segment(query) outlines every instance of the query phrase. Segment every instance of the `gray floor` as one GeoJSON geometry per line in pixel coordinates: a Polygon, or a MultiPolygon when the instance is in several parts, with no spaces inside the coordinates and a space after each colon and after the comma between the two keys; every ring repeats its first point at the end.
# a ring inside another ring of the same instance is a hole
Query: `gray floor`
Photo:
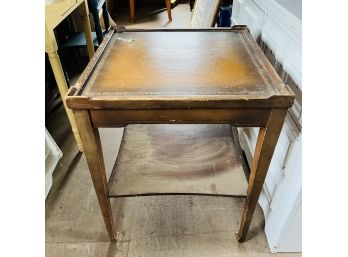
{"type": "MultiPolygon", "coordinates": [[[[117,229],[118,239],[117,243],[109,243],[104,223],[101,215],[84,155],[79,153],[75,144],[63,107],[59,106],[50,116],[47,121],[47,127],[62,150],[64,154],[54,173],[54,179],[53,186],[46,200],[46,256],[101,256],[105,257],[122,256],[152,257],[159,256],[215,256],[243,256],[247,257],[280,256],[301,256],[301,254],[270,254],[264,232],[264,220],[261,208],[257,207],[246,243],[240,244],[235,239],[235,234],[238,229],[244,201],[243,199],[203,196],[156,196],[124,198],[111,200],[117,229]]],[[[115,159],[123,129],[100,129],[106,168],[109,174],[115,159]]],[[[140,25],[150,27],[167,26],[167,16],[165,11],[154,14],[145,13],[145,19],[139,12],[137,22],[146,22],[140,25]]],[[[173,9],[173,23],[168,26],[176,27],[188,27],[190,15],[188,5],[180,5],[173,9]]],[[[123,24],[127,24],[128,14],[124,14],[123,19],[123,24]]],[[[121,16],[119,20],[115,19],[118,24],[122,23],[121,16]]]]}
{"type": "Polygon", "coordinates": [[[115,22],[119,25],[123,25],[129,28],[188,28],[190,25],[191,14],[189,4],[180,4],[172,9],[172,22],[169,22],[165,6],[165,1],[163,0],[163,4],[153,4],[145,5],[138,1],[135,7],[135,22],[130,24],[129,17],[129,10],[128,6],[124,6],[122,5],[115,7],[114,13],[111,15],[115,22]]]}

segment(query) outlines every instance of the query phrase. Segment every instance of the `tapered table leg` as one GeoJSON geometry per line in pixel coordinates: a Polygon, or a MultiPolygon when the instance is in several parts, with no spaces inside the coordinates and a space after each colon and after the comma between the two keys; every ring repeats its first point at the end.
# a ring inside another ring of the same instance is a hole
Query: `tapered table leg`
{"type": "Polygon", "coordinates": [[[98,129],[92,127],[88,111],[84,110],[75,110],[74,114],[78,129],[80,133],[85,155],[87,160],[88,165],[100,207],[106,226],[109,237],[111,241],[116,241],[116,232],[113,220],[110,201],[108,195],[107,181],[104,162],[101,145],[99,133],[98,129]]]}
{"type": "Polygon", "coordinates": [[[55,50],[54,52],[50,52],[49,51],[48,56],[54,75],[63,104],[73,131],[74,136],[77,143],[77,145],[80,151],[83,152],[83,147],[81,141],[80,136],[77,129],[74,117],[71,110],[66,106],[66,100],[65,102],[67,92],[68,90],[68,86],[66,82],[64,74],[58,54],[55,50]]]}
{"type": "Polygon", "coordinates": [[[132,23],[134,22],[135,10],[135,6],[134,8],[135,2],[135,0],[129,0],[130,12],[130,22],[132,23]]]}
{"type": "Polygon", "coordinates": [[[171,10],[171,1],[170,0],[166,0],[166,5],[168,17],[169,21],[172,21],[171,10]]]}
{"type": "Polygon", "coordinates": [[[287,110],[285,109],[273,109],[270,114],[270,116],[265,127],[260,128],[259,134],[257,140],[253,161],[252,162],[246,201],[245,204],[241,223],[239,231],[237,235],[237,240],[240,242],[244,242],[246,238],[252,218],[255,209],[263,186],[270,163],[279,137],[286,116],[287,110]]]}

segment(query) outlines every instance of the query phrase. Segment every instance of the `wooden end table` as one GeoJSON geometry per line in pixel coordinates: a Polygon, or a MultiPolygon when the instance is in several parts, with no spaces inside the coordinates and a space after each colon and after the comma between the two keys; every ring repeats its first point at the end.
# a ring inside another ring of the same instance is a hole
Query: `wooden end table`
{"type": "Polygon", "coordinates": [[[191,29],[151,30],[128,30],[123,27],[114,27],[108,34],[76,84],[69,90],[66,100],[68,107],[73,110],[91,175],[110,240],[116,240],[116,231],[113,222],[109,198],[150,195],[181,194],[246,197],[245,205],[237,240],[241,242],[245,240],[249,227],[288,108],[293,105],[294,95],[290,88],[283,83],[250,34],[246,26],[235,26],[231,29],[191,29]],[[248,183],[242,173],[243,169],[232,138],[231,127],[260,127],[248,183]],[[124,133],[116,163],[109,180],[106,176],[98,127],[125,127],[124,133]]]}

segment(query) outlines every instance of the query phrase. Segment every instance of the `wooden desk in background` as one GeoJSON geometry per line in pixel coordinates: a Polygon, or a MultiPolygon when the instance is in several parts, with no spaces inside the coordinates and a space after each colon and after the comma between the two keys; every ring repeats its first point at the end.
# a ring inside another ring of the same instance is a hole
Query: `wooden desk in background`
{"type": "Polygon", "coordinates": [[[83,151],[81,140],[76,127],[76,123],[71,111],[67,108],[65,99],[68,89],[68,87],[57,51],[58,47],[56,40],[55,35],[53,30],[69,15],[75,10],[78,9],[82,17],[83,21],[84,31],[86,39],[89,58],[92,58],[94,53],[94,49],[89,18],[89,14],[87,0],[46,0],[45,5],[45,51],[48,55],[49,59],[55,78],[62,100],[76,140],[79,150],[83,151]]]}
{"type": "Polygon", "coordinates": [[[249,227],[288,108],[292,106],[295,94],[281,80],[245,26],[236,26],[231,29],[126,30],[123,26],[112,29],[108,34],[76,84],[68,91],[67,104],[73,111],[81,138],[91,175],[110,240],[116,240],[116,231],[113,221],[109,198],[148,195],[184,194],[246,197],[244,210],[237,239],[241,242],[245,240],[249,227]],[[241,161],[232,139],[231,126],[252,127],[260,127],[248,184],[242,173],[241,161]],[[126,126],[117,159],[111,176],[107,180],[98,128],[103,127],[123,127],[126,126]]]}

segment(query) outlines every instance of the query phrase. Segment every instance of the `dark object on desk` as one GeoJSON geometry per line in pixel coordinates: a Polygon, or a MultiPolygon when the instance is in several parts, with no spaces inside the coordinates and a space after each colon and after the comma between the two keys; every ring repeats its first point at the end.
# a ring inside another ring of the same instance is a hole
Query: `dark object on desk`
{"type": "Polygon", "coordinates": [[[69,90],[66,100],[67,106],[73,110],[93,182],[110,240],[116,240],[116,232],[109,198],[141,195],[176,194],[204,194],[220,196],[242,196],[245,192],[243,187],[230,189],[236,183],[243,186],[242,176],[234,176],[235,181],[224,179],[228,186],[220,180],[225,176],[240,174],[241,161],[233,147],[229,125],[244,127],[260,127],[248,184],[247,196],[237,238],[241,242],[245,241],[256,205],[289,107],[293,104],[294,94],[281,80],[245,26],[235,26],[231,29],[213,29],[127,30],[123,27],[118,27],[107,34],[102,44],[74,87],[69,90]],[[169,124],[167,125],[131,125],[126,128],[122,143],[113,174],[108,183],[107,179],[98,128],[103,127],[124,127],[130,124],[169,124]],[[208,175],[212,176],[209,187],[202,178],[208,175]],[[167,183],[174,177],[169,186],[160,187],[159,180],[167,183]],[[220,124],[218,125],[199,125],[182,127],[181,124],[220,124]],[[131,187],[132,183],[147,182],[136,187],[131,187]],[[190,141],[193,147],[191,151],[185,144],[190,141]],[[215,151],[209,148],[213,145],[211,139],[216,145],[215,151]],[[132,169],[130,173],[134,177],[127,177],[127,172],[132,169]],[[178,155],[186,153],[179,161],[178,155]],[[173,134],[179,137],[175,142],[173,134]]]}

